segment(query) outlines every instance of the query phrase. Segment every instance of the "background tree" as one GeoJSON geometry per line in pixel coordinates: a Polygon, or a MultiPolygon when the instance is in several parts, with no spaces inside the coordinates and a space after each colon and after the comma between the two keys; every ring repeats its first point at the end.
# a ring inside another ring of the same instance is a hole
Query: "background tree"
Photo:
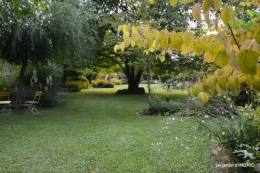
{"type": "Polygon", "coordinates": [[[143,58],[143,49],[138,50],[134,49],[127,49],[125,53],[121,53],[115,52],[113,50],[114,45],[119,42],[122,37],[123,36],[116,31],[119,25],[126,22],[133,23],[143,23],[151,25],[160,28],[165,28],[169,27],[178,31],[183,30],[184,27],[188,25],[189,20],[186,6],[183,4],[178,4],[178,8],[170,8],[169,3],[162,0],[158,2],[158,4],[151,5],[146,1],[142,1],[134,0],[130,1],[124,0],[116,0],[112,1],[108,1],[104,2],[96,1],[98,5],[100,14],[99,23],[99,36],[103,39],[100,39],[101,43],[99,49],[99,55],[95,62],[105,61],[112,62],[118,64],[122,69],[128,79],[128,90],[138,90],[139,82],[142,74],[146,66],[135,66],[135,64],[138,64],[138,60],[143,58]]]}
{"type": "Polygon", "coordinates": [[[64,1],[54,1],[44,0],[40,2],[36,1],[25,1],[21,0],[15,1],[7,0],[3,0],[0,6],[1,9],[0,20],[1,29],[0,34],[1,57],[10,63],[19,64],[21,65],[15,109],[20,110],[21,100],[21,95],[23,87],[23,81],[24,73],[28,63],[39,64],[45,64],[49,61],[57,60],[58,63],[65,59],[69,59],[77,61],[81,61],[90,57],[92,51],[91,47],[93,47],[95,43],[93,36],[94,30],[86,17],[85,12],[82,7],[90,1],[77,1],[77,5],[64,1]]]}
{"type": "MultiPolygon", "coordinates": [[[[128,47],[135,47],[135,45],[125,44],[130,41],[140,45],[144,48],[147,55],[156,51],[161,51],[160,55],[158,56],[161,61],[164,61],[166,53],[170,54],[175,50],[181,51],[185,55],[189,55],[193,54],[202,56],[205,62],[210,64],[215,63],[218,67],[211,75],[207,75],[201,82],[196,84],[193,88],[189,90],[190,94],[196,96],[200,96],[203,102],[207,103],[210,95],[214,96],[217,92],[221,94],[226,94],[229,90],[234,92],[245,87],[254,89],[260,91],[259,83],[260,79],[259,74],[259,65],[258,61],[260,53],[260,36],[259,15],[255,15],[251,22],[241,21],[239,26],[235,25],[237,20],[235,18],[233,7],[226,4],[222,4],[222,0],[217,0],[213,2],[208,0],[204,0],[202,4],[195,3],[192,8],[192,14],[194,18],[200,22],[201,20],[201,16],[203,13],[205,22],[212,27],[208,12],[211,8],[221,15],[215,15],[215,25],[213,25],[218,34],[206,34],[201,36],[197,36],[193,33],[195,32],[187,31],[180,33],[174,32],[170,32],[167,30],[157,30],[146,25],[137,26],[132,24],[126,24],[119,27],[119,31],[122,31],[124,35],[124,41],[114,47],[116,53],[119,50],[124,51],[128,47]],[[223,26],[219,25],[218,20],[221,19],[224,24],[223,26]]],[[[243,5],[260,5],[257,1],[248,1],[243,5]]]]}

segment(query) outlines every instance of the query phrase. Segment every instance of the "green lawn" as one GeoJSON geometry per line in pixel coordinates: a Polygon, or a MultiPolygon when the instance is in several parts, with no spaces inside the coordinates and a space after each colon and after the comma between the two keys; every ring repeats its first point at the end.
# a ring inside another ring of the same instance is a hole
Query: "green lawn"
{"type": "MultiPolygon", "coordinates": [[[[69,172],[78,172],[123,173],[128,173],[152,172],[156,173],[175,172],[183,172],[187,173],[202,172],[214,172],[214,167],[213,160],[210,155],[212,147],[211,143],[202,131],[197,131],[197,125],[194,117],[175,117],[174,121],[171,117],[138,115],[134,113],[148,107],[147,100],[147,95],[118,95],[114,94],[117,88],[127,88],[123,85],[112,89],[97,89],[91,88],[78,93],[61,93],[66,98],[62,105],[50,109],[40,108],[40,114],[36,115],[11,112],[11,116],[0,112],[0,172],[60,172],[64,173],[69,172]]],[[[153,85],[153,91],[160,94],[164,97],[168,96],[173,100],[177,101],[186,97],[186,92],[178,91],[174,91],[168,92],[164,91],[160,85],[153,85]]]]}

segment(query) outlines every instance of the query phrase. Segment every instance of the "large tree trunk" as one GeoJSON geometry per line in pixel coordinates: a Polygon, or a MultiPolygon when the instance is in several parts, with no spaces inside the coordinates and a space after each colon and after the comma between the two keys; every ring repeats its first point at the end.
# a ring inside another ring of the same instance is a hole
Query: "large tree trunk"
{"type": "Polygon", "coordinates": [[[23,88],[23,80],[25,71],[27,66],[28,60],[28,58],[26,58],[22,61],[22,65],[19,78],[18,85],[18,89],[16,99],[15,110],[16,112],[20,111],[21,105],[22,94],[23,88]]]}
{"type": "Polygon", "coordinates": [[[127,70],[125,72],[126,77],[127,75],[128,83],[128,90],[137,90],[139,87],[139,83],[141,78],[142,72],[142,70],[140,70],[136,73],[138,74],[135,74],[135,70],[134,67],[129,67],[131,68],[126,68],[127,70]]]}

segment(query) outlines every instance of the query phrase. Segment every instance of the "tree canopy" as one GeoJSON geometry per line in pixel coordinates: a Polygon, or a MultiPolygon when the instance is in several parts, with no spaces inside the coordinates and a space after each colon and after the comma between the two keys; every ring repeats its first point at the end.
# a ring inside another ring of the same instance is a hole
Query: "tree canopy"
{"type": "Polygon", "coordinates": [[[44,64],[50,61],[64,62],[69,61],[77,62],[81,64],[85,61],[90,59],[93,57],[94,53],[93,49],[95,45],[95,29],[93,20],[95,20],[95,14],[89,15],[91,10],[87,11],[87,5],[91,1],[56,1],[44,0],[40,2],[36,0],[31,1],[17,0],[19,1],[3,0],[0,5],[1,10],[0,19],[0,42],[1,58],[9,62],[21,65],[16,105],[16,110],[20,110],[22,87],[23,89],[23,76],[28,63],[40,64],[44,64]]]}
{"type": "Polygon", "coordinates": [[[114,52],[113,49],[114,45],[119,42],[123,35],[117,32],[118,26],[126,22],[142,24],[143,23],[156,27],[159,29],[165,28],[169,28],[172,30],[184,30],[185,27],[187,27],[190,20],[189,16],[187,12],[189,8],[184,4],[178,4],[178,8],[173,9],[169,5],[169,3],[162,0],[158,1],[158,4],[154,5],[150,5],[148,1],[130,0],[122,0],[118,1],[117,0],[113,1],[98,1],[96,2],[100,8],[98,11],[100,12],[99,25],[99,34],[102,39],[100,44],[103,45],[98,47],[99,51],[99,55],[96,60],[98,64],[101,61],[105,61],[112,62],[117,64],[121,67],[123,71],[128,77],[129,84],[128,89],[138,88],[140,77],[146,67],[141,65],[143,61],[142,59],[147,59],[142,54],[142,50],[132,49],[125,52],[114,52]],[[131,81],[135,81],[132,85],[131,81]],[[138,63],[139,59],[142,61],[138,63]]]}
{"type": "MultiPolygon", "coordinates": [[[[116,52],[120,50],[125,51],[130,47],[135,48],[135,47],[144,49],[144,54],[148,55],[156,51],[160,52],[157,58],[164,62],[166,54],[172,54],[173,50],[181,51],[185,55],[199,55],[208,63],[214,63],[218,65],[218,69],[211,75],[205,74],[205,78],[189,90],[190,95],[199,96],[201,97],[203,102],[206,103],[211,95],[215,95],[217,93],[225,94],[229,90],[235,92],[245,85],[249,88],[253,87],[255,90],[260,91],[260,71],[260,65],[258,61],[260,53],[260,31],[259,12],[255,11],[250,11],[256,15],[252,15],[252,21],[244,20],[237,20],[233,6],[224,3],[220,0],[205,0],[201,3],[193,3],[192,12],[192,16],[201,23],[203,14],[204,20],[208,25],[209,31],[215,30],[218,34],[213,34],[195,35],[194,32],[188,30],[183,32],[170,32],[166,29],[158,30],[147,25],[140,25],[131,23],[118,26],[118,32],[122,32],[124,41],[119,44],[115,45],[114,50],[116,52]],[[216,15],[213,16],[213,20],[210,20],[209,10],[215,11],[216,15]],[[236,22],[240,22],[238,26],[236,22]],[[224,24],[223,26],[220,21],[224,24]]],[[[255,5],[259,7],[259,1],[248,1],[240,4],[245,6],[255,5]]],[[[169,0],[173,7],[176,5],[177,0],[169,0]]],[[[181,2],[186,3],[193,2],[193,0],[181,0],[181,2]]],[[[155,3],[155,0],[150,0],[151,5],[155,3]]]]}

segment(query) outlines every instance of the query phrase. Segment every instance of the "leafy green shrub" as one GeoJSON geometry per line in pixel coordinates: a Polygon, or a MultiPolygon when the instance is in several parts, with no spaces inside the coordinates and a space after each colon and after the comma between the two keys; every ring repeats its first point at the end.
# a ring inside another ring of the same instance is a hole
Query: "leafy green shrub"
{"type": "Polygon", "coordinates": [[[92,80],[92,86],[95,88],[103,88],[105,81],[104,79],[94,79],[96,80],[92,80]]]}
{"type": "Polygon", "coordinates": [[[112,83],[116,85],[121,85],[122,84],[122,80],[116,78],[112,78],[114,79],[111,79],[111,83],[112,83]]]}
{"type": "Polygon", "coordinates": [[[260,116],[255,114],[254,111],[250,113],[245,113],[238,116],[232,118],[222,117],[222,119],[215,119],[216,121],[211,124],[207,124],[204,120],[198,121],[201,126],[205,128],[210,135],[217,140],[219,144],[224,148],[226,152],[233,162],[234,164],[239,163],[247,166],[241,166],[233,167],[239,172],[247,173],[260,172],[260,154],[259,150],[260,142],[260,116]],[[217,128],[213,125],[219,124],[217,128]]]}
{"type": "Polygon", "coordinates": [[[3,63],[2,64],[0,60],[0,91],[12,91],[15,86],[16,86],[18,77],[19,75],[19,67],[5,62],[3,63]]]}
{"type": "Polygon", "coordinates": [[[205,116],[205,115],[213,117],[220,117],[218,116],[227,117],[234,117],[240,114],[240,112],[237,106],[236,106],[230,97],[217,95],[215,97],[211,97],[208,102],[209,103],[203,104],[199,98],[188,98],[186,101],[186,108],[182,109],[178,114],[180,114],[186,116],[205,116]]]}
{"type": "Polygon", "coordinates": [[[155,94],[150,94],[148,98],[148,103],[149,105],[148,112],[152,114],[153,115],[161,114],[162,115],[166,115],[166,114],[170,115],[170,114],[178,111],[182,109],[183,105],[182,103],[176,102],[166,102],[166,98],[165,100],[163,99],[159,96],[155,94]]]}
{"type": "Polygon", "coordinates": [[[145,89],[143,87],[139,87],[139,88],[134,90],[122,89],[117,91],[116,94],[145,94],[145,89]]]}
{"type": "Polygon", "coordinates": [[[111,83],[105,83],[103,86],[103,88],[114,88],[114,85],[111,83]]]}
{"type": "Polygon", "coordinates": [[[63,72],[62,68],[55,64],[47,64],[49,65],[38,66],[36,70],[33,66],[29,66],[26,71],[24,78],[24,84],[23,101],[32,99],[36,91],[42,91],[43,93],[41,97],[40,101],[43,107],[49,107],[54,106],[60,103],[61,99],[61,95],[58,95],[58,91],[61,91],[63,72]]]}
{"type": "Polygon", "coordinates": [[[80,86],[78,84],[74,83],[70,83],[66,85],[65,86],[62,90],[64,92],[80,92],[80,86]]]}

